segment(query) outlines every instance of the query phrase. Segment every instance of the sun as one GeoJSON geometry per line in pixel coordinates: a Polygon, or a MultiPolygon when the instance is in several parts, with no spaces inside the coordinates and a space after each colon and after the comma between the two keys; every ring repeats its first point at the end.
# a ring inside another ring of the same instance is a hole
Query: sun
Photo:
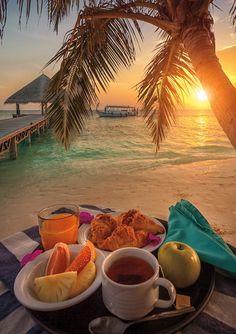
{"type": "Polygon", "coordinates": [[[196,93],[197,99],[201,102],[207,101],[208,98],[206,93],[205,91],[200,89],[200,91],[199,89],[196,93]]]}

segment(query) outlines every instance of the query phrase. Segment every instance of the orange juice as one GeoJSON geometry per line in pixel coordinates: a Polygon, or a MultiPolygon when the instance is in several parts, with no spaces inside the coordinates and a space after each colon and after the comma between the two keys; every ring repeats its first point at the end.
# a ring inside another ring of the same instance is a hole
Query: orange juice
{"type": "Polygon", "coordinates": [[[41,221],[39,230],[43,247],[46,250],[53,248],[55,244],[59,242],[63,242],[67,244],[72,244],[77,243],[78,231],[79,223],[77,215],[68,213],[59,213],[52,216],[45,220],[41,221]]]}

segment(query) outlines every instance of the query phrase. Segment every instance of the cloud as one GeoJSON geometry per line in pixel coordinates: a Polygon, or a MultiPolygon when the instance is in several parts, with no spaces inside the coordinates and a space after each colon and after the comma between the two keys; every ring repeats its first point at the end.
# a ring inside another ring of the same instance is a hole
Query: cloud
{"type": "Polygon", "coordinates": [[[236,42],[236,33],[232,32],[234,33],[230,33],[230,37],[233,42],[236,42]]]}
{"type": "Polygon", "coordinates": [[[232,45],[218,51],[217,54],[217,55],[222,66],[224,71],[232,78],[232,77],[236,76],[236,69],[235,65],[236,53],[236,45],[232,45]]]}
{"type": "Polygon", "coordinates": [[[213,16],[212,17],[214,21],[214,23],[218,23],[221,19],[219,15],[215,13],[211,15],[213,16]]]}
{"type": "Polygon", "coordinates": [[[217,51],[217,54],[221,54],[225,52],[234,52],[234,48],[236,48],[236,45],[234,44],[230,45],[229,45],[217,51]]]}

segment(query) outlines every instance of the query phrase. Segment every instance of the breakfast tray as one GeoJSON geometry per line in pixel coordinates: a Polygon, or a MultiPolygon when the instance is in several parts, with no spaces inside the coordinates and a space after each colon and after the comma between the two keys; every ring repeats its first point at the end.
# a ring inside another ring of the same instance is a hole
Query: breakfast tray
{"type": "MultiPolygon", "coordinates": [[[[76,334],[80,333],[87,334],[89,333],[88,326],[89,322],[94,318],[106,315],[111,315],[104,305],[102,299],[102,290],[101,287],[87,299],[81,303],[60,311],[43,312],[28,310],[35,321],[49,333],[66,334],[76,334]]],[[[195,284],[189,288],[183,289],[177,289],[177,293],[190,296],[191,301],[191,305],[195,307],[195,311],[191,313],[172,318],[164,319],[160,319],[155,321],[151,321],[134,325],[128,328],[125,333],[130,334],[169,334],[174,333],[189,324],[194,319],[197,317],[207,304],[214,289],[215,279],[215,272],[214,267],[206,263],[202,263],[200,276],[195,284]]],[[[160,297],[165,298],[166,291],[160,287],[160,297]]],[[[152,312],[152,314],[162,312],[166,310],[156,308],[152,312]]],[[[159,219],[163,225],[167,228],[167,223],[159,219]]],[[[167,309],[169,310],[174,309],[174,307],[167,309]]]]}

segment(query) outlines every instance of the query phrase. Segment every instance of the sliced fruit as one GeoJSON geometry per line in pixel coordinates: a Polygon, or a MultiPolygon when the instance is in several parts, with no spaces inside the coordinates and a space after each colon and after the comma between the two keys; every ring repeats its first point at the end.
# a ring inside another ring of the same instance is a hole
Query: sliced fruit
{"type": "Polygon", "coordinates": [[[90,248],[91,254],[91,259],[89,260],[94,261],[95,261],[96,257],[97,253],[96,255],[96,250],[94,245],[90,240],[86,240],[86,245],[90,248]]]}
{"type": "Polygon", "coordinates": [[[54,247],[48,260],[45,272],[45,275],[51,275],[65,272],[65,271],[68,266],[70,262],[70,251],[67,244],[60,242],[59,241],[54,247]]]}
{"type": "Polygon", "coordinates": [[[35,278],[34,283],[34,290],[39,300],[45,302],[58,302],[63,301],[70,298],[70,291],[73,289],[77,282],[77,272],[69,272],[35,278]]]}
{"type": "Polygon", "coordinates": [[[89,261],[79,274],[77,275],[77,279],[76,283],[71,290],[70,297],[72,297],[76,296],[84,291],[89,288],[89,287],[92,283],[94,280],[96,276],[96,266],[94,262],[93,261],[89,261]]]}
{"type": "Polygon", "coordinates": [[[91,253],[93,252],[91,244],[93,245],[92,243],[88,243],[88,245],[86,241],[85,247],[84,245],[83,247],[79,253],[68,267],[66,270],[66,272],[71,271],[77,271],[77,273],[78,275],[81,271],[92,258],[94,255],[91,253]]]}

